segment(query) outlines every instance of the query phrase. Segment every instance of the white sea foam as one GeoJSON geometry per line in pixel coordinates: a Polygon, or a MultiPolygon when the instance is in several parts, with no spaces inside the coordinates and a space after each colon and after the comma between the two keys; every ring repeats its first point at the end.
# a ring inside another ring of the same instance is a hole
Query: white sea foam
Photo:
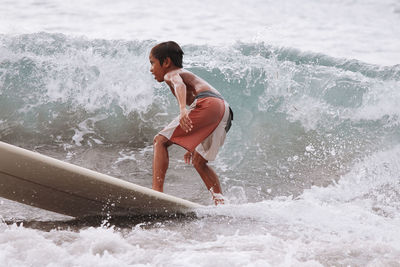
{"type": "Polygon", "coordinates": [[[269,202],[236,206],[228,206],[216,212],[211,216],[227,216],[232,219],[205,219],[183,225],[183,232],[162,224],[146,230],[136,229],[120,232],[112,229],[96,228],[82,229],[77,233],[69,231],[59,230],[47,233],[22,227],[10,226],[2,230],[0,246],[1,250],[0,261],[6,265],[37,266],[52,264],[59,266],[118,266],[132,266],[136,264],[188,266],[208,266],[213,263],[222,266],[323,266],[335,264],[362,265],[374,262],[379,265],[383,265],[396,262],[400,254],[398,250],[398,233],[399,221],[386,220],[351,205],[335,205],[295,200],[276,200],[269,202]],[[190,229],[196,229],[199,234],[198,238],[184,233],[190,229]]]}
{"type": "Polygon", "coordinates": [[[6,266],[140,266],[144,265],[159,266],[208,266],[216,264],[220,266],[316,266],[349,265],[377,266],[396,265],[400,256],[400,235],[398,230],[400,226],[400,200],[399,196],[400,166],[398,159],[400,155],[400,146],[390,150],[379,152],[354,165],[353,169],[338,182],[325,188],[313,187],[296,198],[288,197],[280,197],[256,203],[252,203],[220,206],[216,208],[208,207],[198,210],[199,219],[180,222],[167,221],[163,223],[139,224],[134,227],[120,230],[113,227],[91,227],[74,231],[64,230],[40,231],[26,228],[22,226],[0,224],[0,262],[6,266]]]}

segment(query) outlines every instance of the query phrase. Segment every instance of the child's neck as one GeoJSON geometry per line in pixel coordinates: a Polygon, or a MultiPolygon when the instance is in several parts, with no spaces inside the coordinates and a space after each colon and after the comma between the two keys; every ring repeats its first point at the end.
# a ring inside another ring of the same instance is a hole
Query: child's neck
{"type": "Polygon", "coordinates": [[[170,66],[166,68],[165,73],[170,73],[168,72],[174,71],[179,69],[183,69],[182,68],[175,66],[170,66]]]}

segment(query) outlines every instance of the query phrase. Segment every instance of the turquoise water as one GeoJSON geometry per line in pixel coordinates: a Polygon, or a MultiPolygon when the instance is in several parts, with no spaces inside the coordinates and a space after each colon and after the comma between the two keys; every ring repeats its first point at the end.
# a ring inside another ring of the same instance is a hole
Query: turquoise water
{"type": "MultiPolygon", "coordinates": [[[[397,144],[399,134],[397,101],[400,70],[397,66],[381,68],[355,60],[345,60],[314,53],[302,53],[294,49],[279,49],[263,44],[237,43],[229,47],[201,46],[189,45],[184,47],[186,52],[185,63],[187,68],[207,80],[223,94],[235,111],[235,120],[233,128],[216,164],[229,184],[259,189],[256,195],[252,194],[251,201],[259,201],[270,196],[270,191],[275,195],[297,195],[312,184],[325,185],[340,178],[356,161],[365,156],[397,144]]],[[[10,124],[14,132],[4,137],[5,141],[30,148],[33,145],[61,149],[60,159],[76,150],[107,149],[115,148],[115,155],[110,158],[111,163],[118,160],[120,149],[141,150],[151,146],[153,136],[170,120],[177,115],[176,102],[164,85],[156,84],[148,73],[147,54],[154,41],[113,41],[72,38],[59,34],[42,34],[2,37],[9,57],[1,62],[2,108],[1,115],[5,124],[10,124]]],[[[151,162],[147,162],[145,168],[150,173],[151,162]]]]}

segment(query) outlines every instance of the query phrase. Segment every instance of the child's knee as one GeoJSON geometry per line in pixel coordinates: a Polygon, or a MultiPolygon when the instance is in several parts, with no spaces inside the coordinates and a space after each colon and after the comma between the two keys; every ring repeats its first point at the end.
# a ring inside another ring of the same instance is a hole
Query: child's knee
{"type": "Polygon", "coordinates": [[[192,162],[194,167],[197,169],[206,167],[208,161],[203,158],[199,153],[195,151],[193,154],[193,160],[192,162]]]}
{"type": "Polygon", "coordinates": [[[170,142],[165,136],[161,135],[156,135],[153,140],[153,145],[156,146],[169,146],[170,144],[170,142]]]}

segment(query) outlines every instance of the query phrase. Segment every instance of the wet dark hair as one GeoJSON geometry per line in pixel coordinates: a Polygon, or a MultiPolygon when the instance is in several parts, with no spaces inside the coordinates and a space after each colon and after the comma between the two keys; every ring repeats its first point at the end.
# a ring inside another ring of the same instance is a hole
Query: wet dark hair
{"type": "Polygon", "coordinates": [[[183,52],[181,48],[176,42],[172,41],[167,41],[169,42],[163,42],[157,45],[152,48],[151,53],[155,58],[159,60],[160,64],[162,65],[164,61],[168,56],[176,67],[182,68],[182,60],[184,52],[183,52]]]}

